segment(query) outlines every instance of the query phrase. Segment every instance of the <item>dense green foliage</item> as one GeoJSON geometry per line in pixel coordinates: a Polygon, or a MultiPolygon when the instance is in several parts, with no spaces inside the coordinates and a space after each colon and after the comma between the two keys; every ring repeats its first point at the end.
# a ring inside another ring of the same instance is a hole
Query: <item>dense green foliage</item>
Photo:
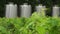
{"type": "Polygon", "coordinates": [[[35,12],[35,14],[34,12],[30,18],[23,18],[25,17],[21,18],[0,18],[0,34],[60,34],[60,18],[54,17],[56,18],[52,17],[47,17],[43,15],[42,15],[39,13],[35,12]]]}

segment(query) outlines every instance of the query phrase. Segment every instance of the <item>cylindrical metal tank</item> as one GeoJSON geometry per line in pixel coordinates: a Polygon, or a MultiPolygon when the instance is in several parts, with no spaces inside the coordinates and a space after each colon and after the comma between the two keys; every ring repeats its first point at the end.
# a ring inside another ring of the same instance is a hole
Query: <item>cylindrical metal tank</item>
{"type": "Polygon", "coordinates": [[[5,14],[6,18],[13,18],[17,17],[17,5],[12,3],[10,3],[6,5],[6,14],[5,12],[6,16],[5,14]]]}
{"type": "Polygon", "coordinates": [[[42,6],[43,5],[38,5],[37,7],[36,5],[36,10],[37,12],[41,12],[42,6]]]}
{"type": "Polygon", "coordinates": [[[52,12],[53,10],[52,15],[54,17],[58,17],[59,15],[59,7],[57,6],[53,6],[53,8],[52,12]]]}
{"type": "Polygon", "coordinates": [[[26,3],[22,4],[24,5],[20,5],[21,9],[21,17],[30,17],[31,15],[31,5],[29,5],[26,3]]]}
{"type": "Polygon", "coordinates": [[[46,6],[39,5],[35,7],[36,11],[36,12],[40,12],[40,14],[45,16],[46,15],[45,11],[46,13],[45,9],[46,11],[46,6]]]}

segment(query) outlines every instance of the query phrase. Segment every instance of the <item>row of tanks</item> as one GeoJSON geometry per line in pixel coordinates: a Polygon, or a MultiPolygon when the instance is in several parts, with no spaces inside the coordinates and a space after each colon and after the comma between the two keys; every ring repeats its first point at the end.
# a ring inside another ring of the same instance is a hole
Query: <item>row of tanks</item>
{"type": "MultiPolygon", "coordinates": [[[[17,16],[17,12],[18,8],[17,10],[17,4],[9,3],[10,4],[6,4],[6,8],[5,17],[8,18],[16,18],[17,16]]],[[[32,12],[32,11],[31,7],[32,9],[31,5],[28,5],[27,3],[23,3],[25,4],[19,6],[20,10],[20,17],[30,17],[32,12]]],[[[59,9],[60,7],[56,6],[53,6],[53,8],[52,12],[53,10],[52,15],[54,17],[58,17],[59,15],[59,9]]],[[[46,11],[42,12],[44,11],[41,10],[47,7],[40,4],[36,6],[35,5],[36,12],[41,12],[42,13],[43,12],[46,16],[46,11]]]]}

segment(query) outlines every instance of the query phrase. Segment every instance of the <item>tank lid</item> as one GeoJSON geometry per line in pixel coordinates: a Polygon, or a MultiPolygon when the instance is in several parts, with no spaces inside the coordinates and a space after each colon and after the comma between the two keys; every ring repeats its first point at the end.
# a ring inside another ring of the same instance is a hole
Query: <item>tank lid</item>
{"type": "Polygon", "coordinates": [[[24,3],[23,5],[28,5],[28,3],[24,3]]]}
{"type": "Polygon", "coordinates": [[[9,4],[13,4],[13,2],[9,2],[9,4]]]}

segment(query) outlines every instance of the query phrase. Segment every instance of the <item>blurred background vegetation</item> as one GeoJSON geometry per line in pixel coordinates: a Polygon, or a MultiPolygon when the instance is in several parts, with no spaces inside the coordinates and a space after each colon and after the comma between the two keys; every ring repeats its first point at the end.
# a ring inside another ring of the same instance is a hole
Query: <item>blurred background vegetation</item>
{"type": "Polygon", "coordinates": [[[52,11],[52,7],[55,5],[56,5],[60,6],[60,0],[0,0],[0,17],[4,17],[5,15],[5,5],[9,3],[10,2],[12,2],[18,5],[18,7],[19,9],[19,5],[24,4],[22,3],[27,3],[32,5],[32,10],[33,8],[32,13],[35,11],[34,7],[39,4],[43,4],[44,5],[48,8],[49,8],[46,12],[47,15],[51,16],[52,11]]]}

